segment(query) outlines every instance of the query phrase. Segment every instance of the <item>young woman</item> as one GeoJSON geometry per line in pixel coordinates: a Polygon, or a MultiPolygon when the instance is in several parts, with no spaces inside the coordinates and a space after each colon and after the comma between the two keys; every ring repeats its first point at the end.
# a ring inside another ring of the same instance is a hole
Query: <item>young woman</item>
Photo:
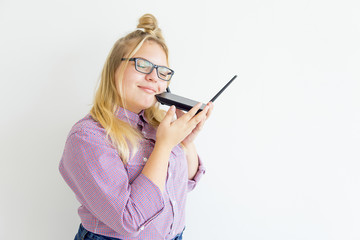
{"type": "Polygon", "coordinates": [[[160,110],[154,94],[164,92],[175,72],[168,67],[168,50],[154,16],[146,14],[140,18],[137,30],[118,40],[114,45],[107,59],[101,75],[101,81],[90,113],[74,125],[69,134],[59,168],[61,175],[73,191],[81,205],[78,212],[82,222],[75,239],[181,239],[185,224],[185,205],[187,193],[193,189],[204,172],[204,168],[199,160],[193,141],[212,112],[213,104],[209,102],[204,110],[196,115],[201,103],[186,113],[178,110],[172,105],[167,112],[160,110]]]}

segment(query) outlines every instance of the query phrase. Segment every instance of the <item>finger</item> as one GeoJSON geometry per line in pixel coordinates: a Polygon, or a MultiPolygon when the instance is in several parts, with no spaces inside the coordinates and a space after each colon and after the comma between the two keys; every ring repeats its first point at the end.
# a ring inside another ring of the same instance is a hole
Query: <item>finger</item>
{"type": "Polygon", "coordinates": [[[205,123],[206,119],[205,117],[202,121],[199,122],[201,123],[198,123],[194,130],[194,131],[196,134],[200,131],[201,131],[205,123]]]}
{"type": "Polygon", "coordinates": [[[200,103],[198,103],[186,114],[184,115],[188,115],[186,116],[190,119],[194,116],[195,116],[197,112],[200,108],[202,105],[202,103],[198,102],[200,103]]]}
{"type": "Polygon", "coordinates": [[[163,120],[162,119],[162,123],[167,124],[165,125],[169,125],[171,123],[174,116],[175,110],[175,106],[171,106],[168,110],[163,120]]]}
{"type": "Polygon", "coordinates": [[[206,115],[206,118],[209,118],[213,110],[214,106],[215,105],[211,102],[210,101],[207,105],[209,106],[209,109],[206,115]]]}
{"type": "Polygon", "coordinates": [[[195,129],[196,125],[197,125],[202,121],[206,119],[206,115],[209,109],[209,106],[206,106],[203,110],[190,120],[190,126],[193,126],[195,129]]]}
{"type": "Polygon", "coordinates": [[[179,118],[185,114],[184,112],[179,109],[176,109],[176,114],[177,118],[179,118]]]}
{"type": "Polygon", "coordinates": [[[201,106],[201,103],[200,102],[198,103],[191,109],[186,113],[185,113],[179,118],[178,118],[181,122],[186,123],[191,119],[193,118],[193,117],[197,112],[201,106]]]}
{"type": "Polygon", "coordinates": [[[200,123],[195,127],[200,131],[208,118],[210,116],[212,108],[211,106],[206,106],[203,111],[205,115],[200,122],[200,123]]]}
{"type": "Polygon", "coordinates": [[[191,132],[193,138],[195,138],[199,133],[202,129],[204,124],[205,124],[206,118],[204,117],[199,123],[194,126],[191,132]]]}

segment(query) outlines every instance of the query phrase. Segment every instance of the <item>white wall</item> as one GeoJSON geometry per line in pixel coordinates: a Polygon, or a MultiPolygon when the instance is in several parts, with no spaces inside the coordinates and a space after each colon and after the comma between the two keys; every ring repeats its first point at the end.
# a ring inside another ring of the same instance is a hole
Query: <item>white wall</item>
{"type": "Polygon", "coordinates": [[[360,5],[357,0],[301,1],[272,0],[246,1],[94,1],[87,0],[77,1],[64,0],[54,1],[21,1],[0,0],[0,149],[0,239],[58,240],[73,239],[79,223],[77,212],[78,202],[57,171],[67,134],[72,125],[89,111],[98,78],[106,56],[115,40],[136,27],[137,20],[143,13],[152,12],[158,19],[171,51],[171,65],[176,70],[171,91],[205,102],[236,73],[239,77],[217,101],[212,117],[197,140],[198,150],[207,167],[207,172],[197,189],[189,196],[186,239],[307,240],[360,239],[360,150],[360,71],[360,5]]]}

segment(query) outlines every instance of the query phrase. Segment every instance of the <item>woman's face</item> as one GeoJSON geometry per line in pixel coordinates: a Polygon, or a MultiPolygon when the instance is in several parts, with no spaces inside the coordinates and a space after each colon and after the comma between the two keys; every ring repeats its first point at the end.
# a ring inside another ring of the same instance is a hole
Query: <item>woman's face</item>
{"type": "MultiPolygon", "coordinates": [[[[129,62],[124,72],[124,77],[122,82],[122,86],[124,94],[123,98],[125,103],[126,109],[136,113],[138,113],[142,110],[149,108],[155,104],[156,100],[155,95],[164,92],[167,86],[167,82],[157,77],[157,73],[155,67],[152,72],[148,74],[141,73],[136,70],[134,61],[129,61],[129,62]]],[[[132,58],[142,58],[147,60],[156,65],[163,66],[167,66],[167,60],[166,55],[164,51],[160,45],[152,41],[146,41],[142,46],[135,54],[132,58]]],[[[118,94],[120,94],[119,87],[119,67],[115,73],[116,86],[118,90],[118,94]]]]}

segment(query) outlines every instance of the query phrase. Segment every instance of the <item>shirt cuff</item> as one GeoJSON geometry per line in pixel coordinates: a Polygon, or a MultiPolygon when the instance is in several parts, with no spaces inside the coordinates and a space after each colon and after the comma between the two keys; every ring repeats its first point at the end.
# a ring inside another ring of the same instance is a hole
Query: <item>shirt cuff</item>
{"type": "Polygon", "coordinates": [[[202,161],[201,161],[200,157],[198,157],[199,163],[198,171],[197,172],[192,180],[188,180],[188,192],[192,191],[194,189],[201,178],[205,173],[206,171],[202,161]]]}

